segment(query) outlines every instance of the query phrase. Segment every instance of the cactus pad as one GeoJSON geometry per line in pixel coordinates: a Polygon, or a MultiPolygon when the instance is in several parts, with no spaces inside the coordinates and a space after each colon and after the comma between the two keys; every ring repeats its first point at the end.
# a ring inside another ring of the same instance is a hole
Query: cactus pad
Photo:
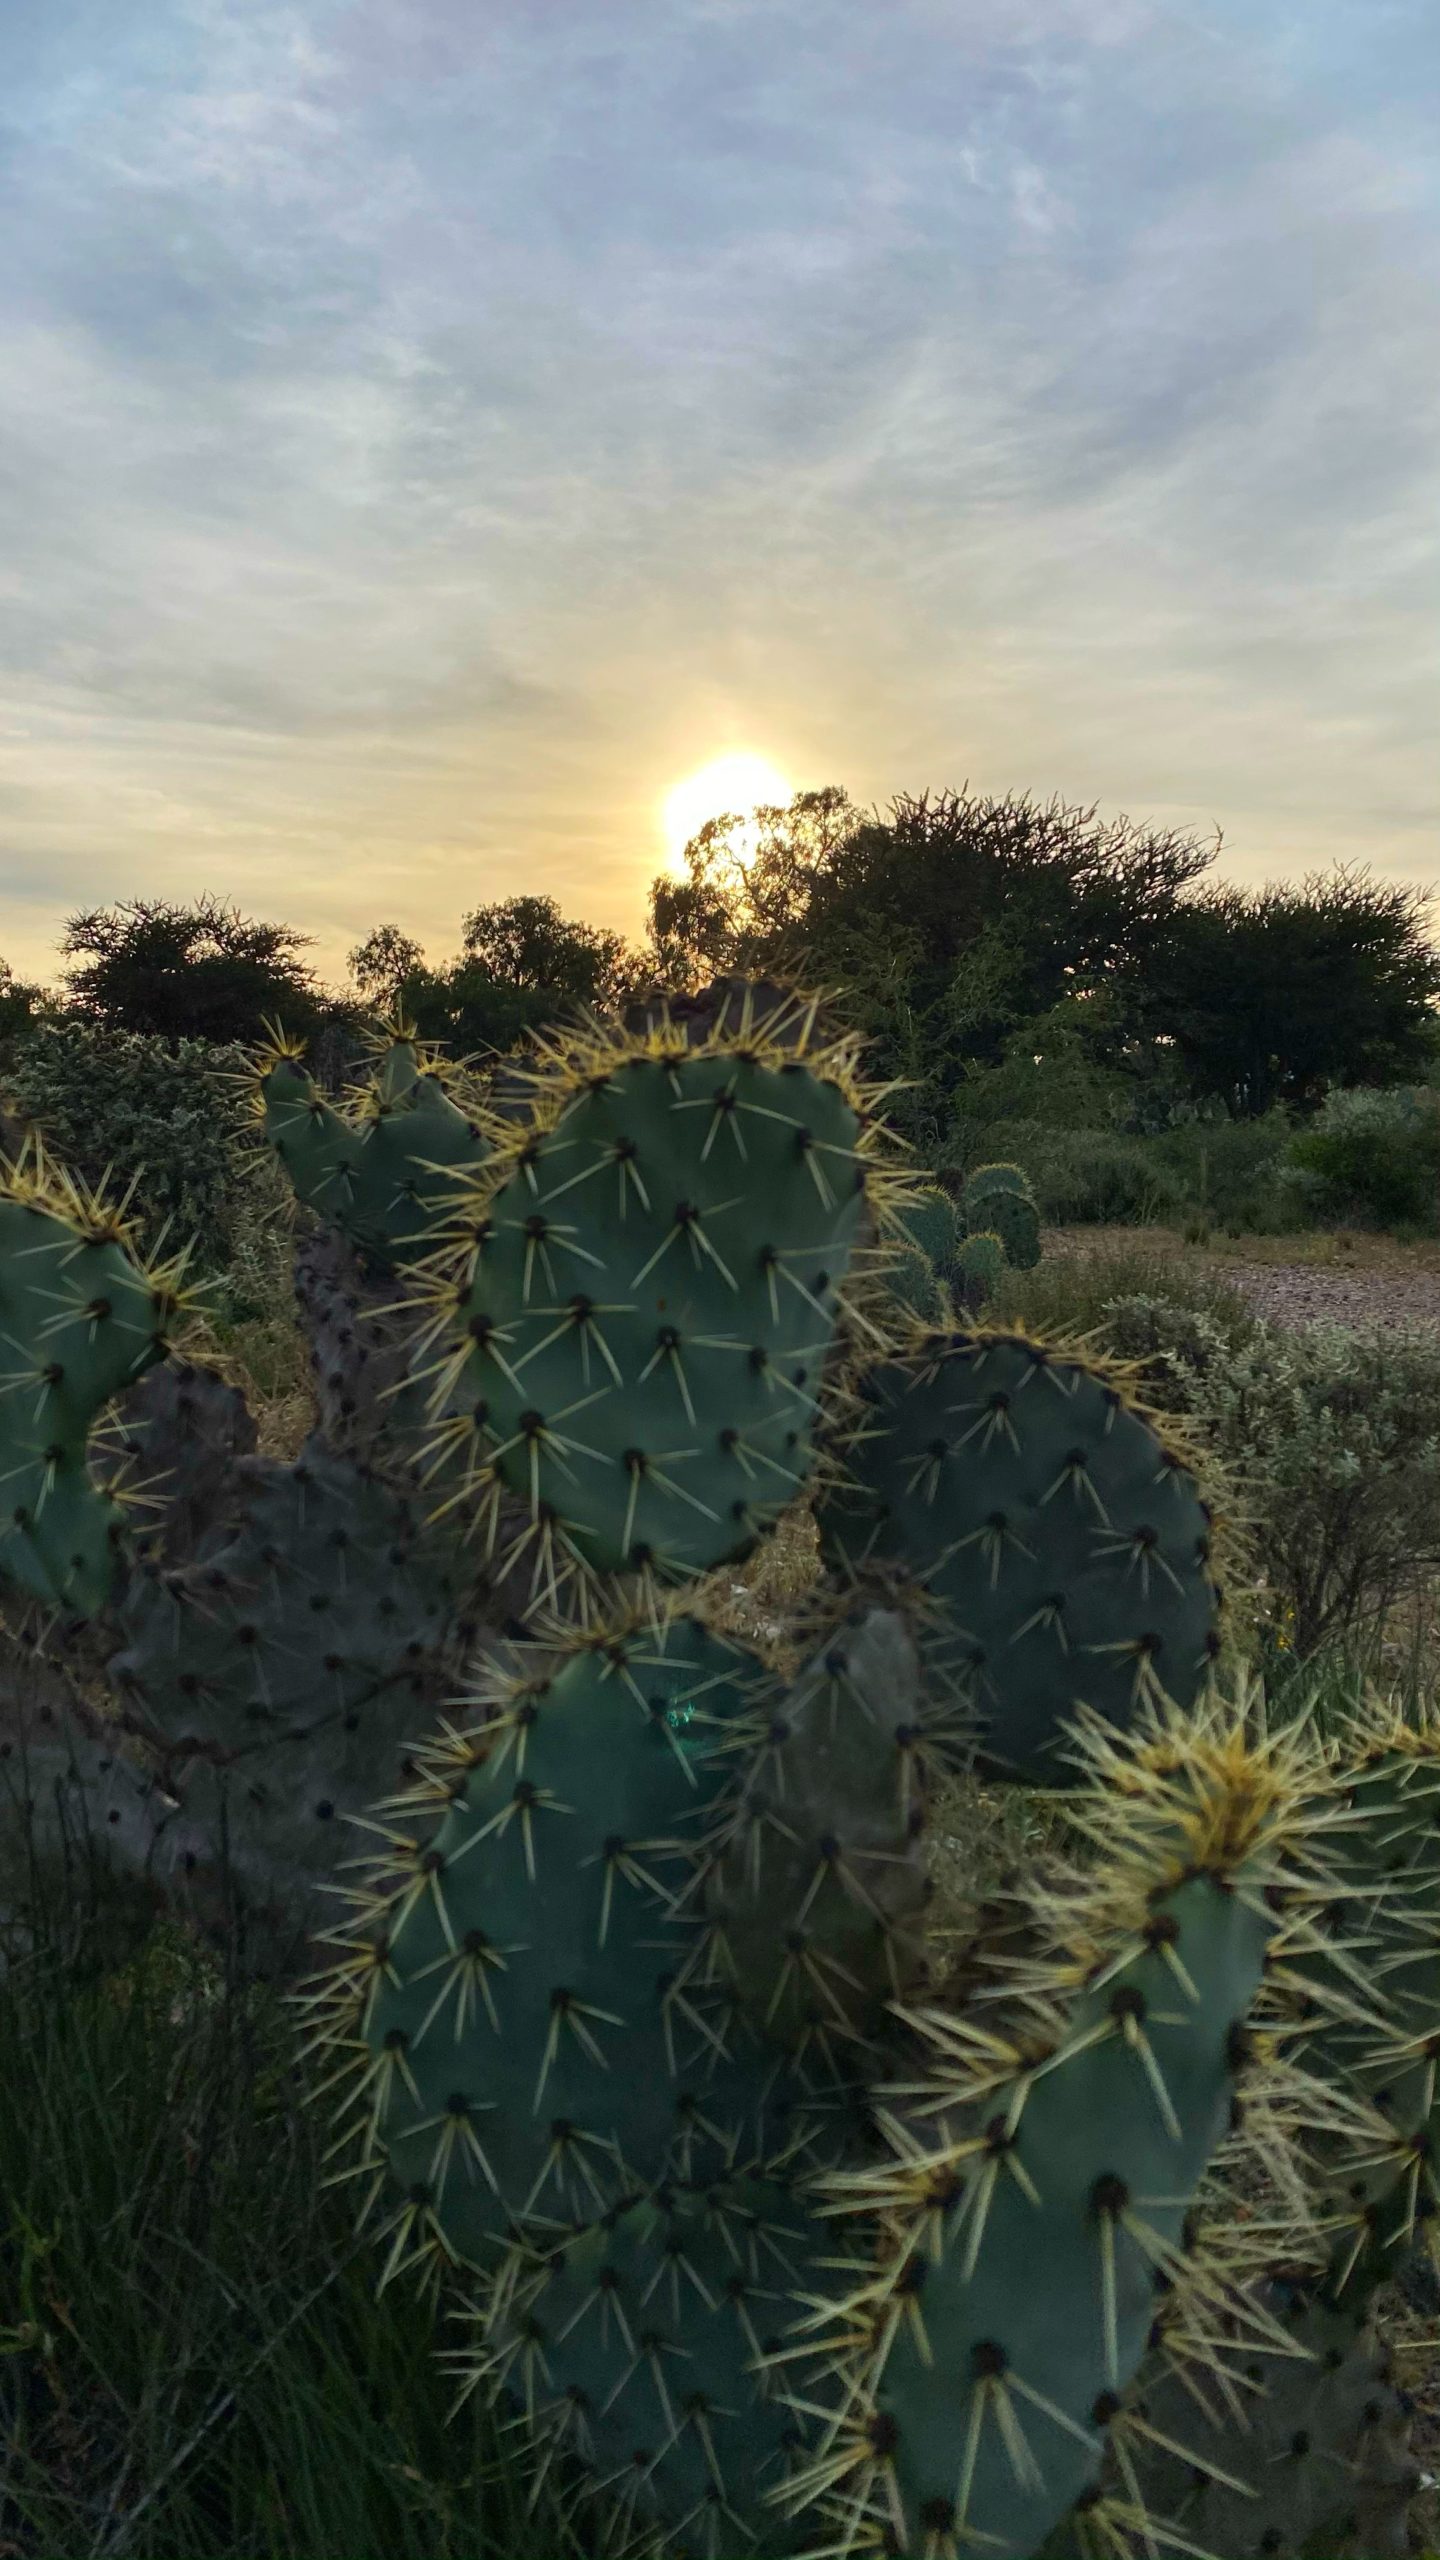
{"type": "Polygon", "coordinates": [[[999,1770],[1051,1785],[1066,1783],[1064,1723],[1083,1707],[1122,1726],[1142,1699],[1162,1693],[1186,1705],[1202,1691],[1218,1649],[1216,1589],[1209,1567],[1209,1519],[1189,1466],[1112,1377],[1015,1332],[975,1330],[925,1336],[907,1359],[880,1364],[861,1380],[862,1423],[846,1451],[851,1483],[827,1495],[819,1513],[823,1552],[845,1571],[906,1569],[948,1614],[949,1634],[924,1640],[933,1676],[948,1679],[977,1718],[985,1757],[999,1770]]]}
{"type": "Polygon", "coordinates": [[[257,1115],[266,1138],[279,1158],[298,1196],[385,1269],[407,1265],[433,1246],[436,1226],[453,1198],[455,1174],[476,1169],[488,1151],[479,1122],[452,1100],[436,1061],[402,1026],[384,1039],[374,1080],[349,1096],[347,1109],[336,1111],[303,1068],[300,1051],[277,1036],[255,1061],[257,1115]]]}
{"type": "Polygon", "coordinates": [[[846,2416],[791,2496],[820,2495],[838,2548],[863,2547],[863,2533],[934,2560],[982,2549],[1024,2560],[1100,2477],[1107,2434],[1152,2330],[1158,2285],[1183,2273],[1186,2212],[1228,2119],[1249,2046],[1245,2022],[1261,1986],[1286,1880],[1304,1869],[1311,1818],[1295,1762],[1249,1749],[1240,1719],[1218,1713],[1198,1729],[1170,1717],[1132,1760],[1094,1740],[1094,1776],[1126,1774],[1132,1791],[1095,1804],[1100,1865],[1063,1916],[1055,1961],[1031,1974],[1031,2020],[1009,2038],[935,2012],[915,2020],[932,2054],[933,2081],[913,2072],[895,2096],[894,2163],[834,2180],[834,2203],[878,2222],[881,2236],[835,2313],[846,2416]]]}
{"type": "Polygon", "coordinates": [[[891,2001],[913,1994],[926,1962],[919,1920],[929,1892],[922,1842],[932,1784],[964,1759],[964,1731],[922,1705],[914,1642],[900,1616],[876,1609],[829,1627],[799,1676],[758,1686],[749,1712],[727,1739],[738,1773],[716,1812],[706,1899],[739,2000],[767,2035],[796,2049],[873,2034],[891,2001]]]}
{"type": "Polygon", "coordinates": [[[481,1175],[433,1272],[436,1406],[464,1394],[469,1410],[438,1432],[437,1448],[469,1452],[476,1521],[488,1519],[507,1488],[582,1566],[606,1572],[651,1569],[660,1577],[699,1572],[744,1553],[794,1496],[808,1472],[822,1374],[845,1304],[843,1283],[866,1230],[867,1197],[884,1203],[888,1177],[848,1047],[812,1043],[809,1009],[796,1007],[784,1025],[721,1021],[693,1044],[680,1027],[595,1039],[540,1068],[529,1126],[510,1131],[481,1175]]]}
{"type": "Polygon", "coordinates": [[[350,2053],[368,2160],[385,2161],[410,2205],[402,2245],[486,2266],[549,2217],[596,2214],[666,2178],[711,2177],[765,2151],[786,2111],[769,2093],[774,2074],[739,2051],[744,2031],[724,1987],[708,1988],[695,1962],[708,1937],[694,1891],[701,1820],[725,1770],[718,1746],[746,1699],[747,1659],[693,1620],[597,1632],[482,1690],[479,1719],[424,1754],[422,1783],[387,1810],[371,1886],[357,1888],[353,1953],[321,1986],[321,2033],[350,2053]]]}
{"type": "Polygon", "coordinates": [[[94,1615],[112,1590],[124,1510],[113,1489],[98,1485],[91,1464],[99,1453],[95,1430],[114,1399],[165,1354],[180,1302],[176,1268],[143,1268],[124,1215],[52,1170],[37,1144],[0,1172],[0,1575],[32,1598],[78,1615],[94,1615]]]}

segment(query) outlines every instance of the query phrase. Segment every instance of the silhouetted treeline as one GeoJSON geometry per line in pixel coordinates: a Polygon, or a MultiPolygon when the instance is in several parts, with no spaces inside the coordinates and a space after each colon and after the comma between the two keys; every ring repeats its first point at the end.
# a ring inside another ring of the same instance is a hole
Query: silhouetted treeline
{"type": "Polygon", "coordinates": [[[833,785],[758,813],[758,847],[742,853],[739,818],[715,818],[689,844],[681,872],[654,880],[644,943],[565,917],[554,898],[530,895],[478,906],[463,916],[455,957],[433,964],[400,925],[380,923],[351,951],[348,987],[324,987],[307,961],[308,938],[285,924],[254,921],[220,900],[120,902],[68,920],[57,991],[24,986],[0,962],[0,1047],[24,1039],[27,1023],[59,1016],[169,1040],[252,1041],[275,1019],[340,1055],[368,1013],[399,1011],[458,1056],[505,1052],[546,1019],[612,1007],[643,985],[693,986],[722,968],[786,975],[826,989],[868,1038],[873,1071],[900,1084],[894,1113],[918,1140],[935,1147],[976,1085],[1054,1063],[1105,1085],[1111,1116],[1143,1129],[1188,1106],[1253,1118],[1279,1105],[1305,1113],[1333,1086],[1394,1084],[1424,1076],[1436,1063],[1440,968],[1424,892],[1353,866],[1251,891],[1210,878],[1221,845],[1028,798],[901,794],[885,816],[861,811],[833,785]]]}

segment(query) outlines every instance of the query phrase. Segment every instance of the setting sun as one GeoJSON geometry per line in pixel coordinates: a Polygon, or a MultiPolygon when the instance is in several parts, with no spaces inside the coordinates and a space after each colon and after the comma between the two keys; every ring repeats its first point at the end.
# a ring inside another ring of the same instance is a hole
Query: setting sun
{"type": "MultiPolygon", "coordinates": [[[[714,759],[671,789],[663,800],[662,819],[667,853],[672,863],[679,864],[687,843],[710,818],[733,812],[746,820],[758,805],[786,805],[792,796],[793,785],[768,758],[738,751],[714,759]]],[[[753,851],[758,833],[751,823],[738,828],[733,842],[742,854],[753,851]]]]}

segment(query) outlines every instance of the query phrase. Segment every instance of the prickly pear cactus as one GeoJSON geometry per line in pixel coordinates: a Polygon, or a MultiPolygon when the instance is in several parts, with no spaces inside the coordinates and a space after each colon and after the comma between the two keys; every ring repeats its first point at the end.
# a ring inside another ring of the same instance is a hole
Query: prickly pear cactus
{"type": "Polygon", "coordinates": [[[110,1209],[48,1163],[38,1143],[0,1171],[0,1328],[5,1350],[0,1372],[0,1575],[40,1603],[88,1617],[102,1606],[114,1583],[125,1514],[114,1475],[107,1489],[97,1482],[95,1434],[115,1399],[167,1352],[181,1305],[179,1265],[145,1267],[122,1211],[110,1209]]]}
{"type": "Polygon", "coordinates": [[[437,1451],[460,1451],[468,1465],[461,1500],[490,1528],[507,1493],[525,1504],[533,1530],[582,1573],[637,1571],[668,1581],[741,1557],[802,1489],[810,1468],[823,1371],[839,1328],[861,1314],[848,1280],[873,1207],[884,1217],[897,1181],[856,1071],[852,1044],[818,1039],[810,1006],[754,1022],[741,1004],[693,1037],[665,1022],[641,1035],[599,1032],[548,1063],[536,1076],[531,1118],[501,1134],[432,1266],[433,1314],[423,1336],[439,1403],[463,1406],[437,1432],[437,1451]]]}
{"type": "Polygon", "coordinates": [[[90,1817],[131,1870],[202,1917],[232,1884],[300,1985],[314,2089],[390,2280],[420,2280],[459,2322],[458,2375],[510,2420],[542,2487],[611,2555],[890,2554],[897,2560],[1290,2547],[1275,2532],[1395,2536],[1410,2483],[1403,2405],[1375,2358],[1371,2297],[1430,2226],[1436,1754],[1426,1734],[1377,1725],[1329,1754],[1216,1691],[1220,1601],[1195,1453],[1084,1350],[973,1322],[973,1299],[1039,1232],[1018,1168],[982,1168],[964,1210],[902,1175],[851,1044],[784,988],[732,982],[541,1040],[470,1115],[402,1034],[386,1041],[369,1094],[332,1111],[280,1039],[260,1063],[259,1117],[317,1220],[296,1264],[322,1427],[293,1461],[247,1452],[247,1419],[217,1379],[177,1367],[122,1422],[154,1526],[117,1539],[102,1414],[166,1346],[168,1297],[97,1208],[62,1192],[0,1200],[0,1284],[24,1357],[1,1415],[19,1467],[64,1475],[90,1542],[68,1568],[44,1505],[0,1535],[0,1573],[69,1612],[87,1600],[118,1703],[114,1722],[43,1670],[0,1761],[0,1802],[59,1839],[90,1817]],[[927,1921],[935,1809],[964,1771],[971,1788],[1038,1784],[1076,1852],[1029,1872],[947,1975],[927,1921]],[[727,1570],[813,1494],[819,1574],[759,1652],[724,1616],[727,1570]],[[1209,2205],[1247,2125],[1286,2197],[1316,2196],[1249,2241],[1209,2205]],[[54,1257],[63,1377],[44,1375],[32,1244],[54,1257]],[[125,1363],[73,1356],[131,1311],[125,1363]],[[41,1442],[66,1393],[63,1466],[41,1442]]]}
{"type": "MultiPolygon", "coordinates": [[[[452,1732],[411,1797],[395,1802],[339,1968],[316,1986],[316,2029],[372,2200],[388,2168],[387,2271],[463,2272],[473,2301],[464,2379],[513,2407],[572,2492],[586,2484],[637,2530],[662,2527],[675,2549],[725,2553],[887,2547],[907,2553],[1030,2552],[1102,2470],[1108,2414],[1138,2365],[1153,2318],[1155,2279],[1179,2263],[1185,2208],[1225,2127],[1250,2048],[1241,2031],[1283,1924],[1266,1895],[1299,1870],[1307,1817],[1283,1760],[1259,1763],[1217,1712],[1198,1752],[1177,1720],[1146,1735],[1130,1795],[1115,1791],[1101,1877],[1051,1912],[1021,2035],[974,2034],[942,2013],[909,2012],[914,2046],[893,2089],[845,1989],[863,1986],[869,1895],[844,1930],[818,1932],[810,1967],[785,1961],[786,1916],[815,1907],[828,1865],[781,1859],[751,1889],[771,1898],[773,1946],[752,1969],[747,1913],[732,1944],[728,1904],[696,1907],[716,1834],[743,1848],[724,1808],[747,1809],[757,1723],[788,1726],[779,1755],[837,1700],[802,1671],[793,1713],[696,1623],[676,1616],[655,1638],[615,1627],[495,1697],[501,1723],[452,1732]]],[[[784,1830],[855,1814],[847,1775],[795,1753],[784,1830]]],[[[876,1730],[891,1666],[871,1652],[876,1730]]],[[[849,1630],[851,1680],[867,1661],[849,1630]]]]}
{"type": "Polygon", "coordinates": [[[332,1222],[383,1269],[407,1265],[429,1244],[450,1176],[474,1170],[484,1159],[488,1144],[477,1119],[452,1098],[441,1062],[402,1024],[386,1025],[378,1042],[374,1079],[357,1087],[339,1112],[322,1095],[302,1065],[303,1047],[278,1034],[256,1060],[253,1103],[259,1126],[284,1167],[300,1201],[332,1222]]]}
{"type": "Polygon", "coordinates": [[[1006,1261],[1018,1268],[1032,1268],[1041,1258],[1040,1216],[1027,1175],[1014,1164],[998,1163],[976,1168],[966,1183],[959,1211],[963,1228],[968,1235],[992,1234],[998,1238],[1006,1261]]]}
{"type": "Polygon", "coordinates": [[[927,1331],[917,1328],[906,1356],[878,1364],[861,1379],[854,1415],[839,1431],[845,1471],[818,1506],[823,1551],[852,1578],[903,1576],[936,1604],[923,1640],[934,1679],[971,1713],[984,1756],[1003,1771],[1042,1784],[1065,1784],[1066,1720],[1085,1708],[1122,1727],[1144,1700],[1163,1695],[1187,1705],[1201,1694],[1220,1648],[1208,1511],[1185,1453],[1164,1439],[1128,1391],[1125,1378],[1014,1330],[927,1331]]]}

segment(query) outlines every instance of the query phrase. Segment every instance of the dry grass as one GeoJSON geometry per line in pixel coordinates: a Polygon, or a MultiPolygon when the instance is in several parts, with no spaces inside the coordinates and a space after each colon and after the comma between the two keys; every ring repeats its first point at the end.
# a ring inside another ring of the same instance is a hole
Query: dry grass
{"type": "Polygon", "coordinates": [[[1219,1275],[1232,1268],[1260,1265],[1347,1271],[1372,1271],[1405,1275],[1440,1276],[1440,1240],[1429,1238],[1406,1243],[1389,1234],[1346,1229],[1232,1236],[1213,1230],[1206,1241],[1191,1240],[1179,1229],[1162,1226],[1093,1226],[1046,1228],[1045,1251],[1068,1257],[1141,1252],[1163,1262],[1183,1258],[1188,1266],[1219,1275]]]}
{"type": "Polygon", "coordinates": [[[306,1339],[288,1306],[273,1313],[232,1323],[200,1319],[184,1347],[193,1357],[215,1368],[228,1382],[241,1388],[256,1422],[260,1454],[287,1461],[294,1459],[316,1420],[306,1339]]]}

